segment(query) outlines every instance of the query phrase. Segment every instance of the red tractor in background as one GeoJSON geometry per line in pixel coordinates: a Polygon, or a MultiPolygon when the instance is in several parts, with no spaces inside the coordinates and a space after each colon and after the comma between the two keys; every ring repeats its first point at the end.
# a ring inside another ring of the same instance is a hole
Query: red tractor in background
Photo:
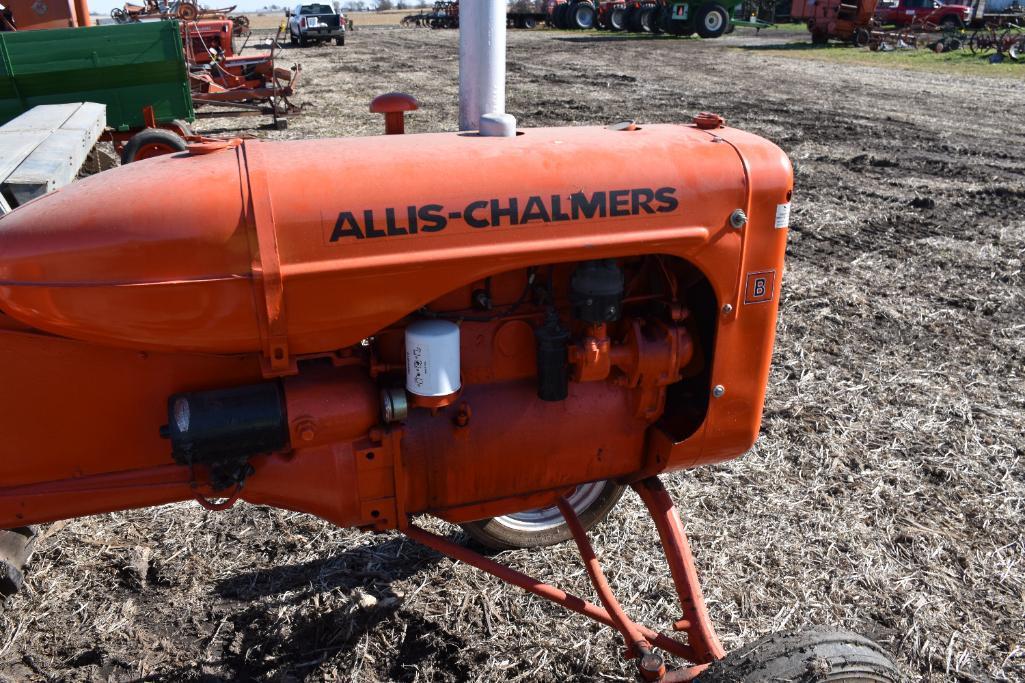
{"type": "Polygon", "coordinates": [[[857,46],[862,46],[868,43],[878,0],[792,0],[791,15],[794,20],[805,20],[812,37],[812,44],[823,45],[832,39],[852,43],[857,46]]]}

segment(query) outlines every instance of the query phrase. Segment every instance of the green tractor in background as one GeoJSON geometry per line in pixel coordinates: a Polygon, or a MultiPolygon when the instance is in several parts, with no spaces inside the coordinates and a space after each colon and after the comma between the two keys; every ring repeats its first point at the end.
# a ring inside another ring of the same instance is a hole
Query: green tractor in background
{"type": "Polygon", "coordinates": [[[550,23],[557,28],[568,29],[585,29],[596,28],[615,31],[628,31],[640,33],[664,33],[680,36],[698,35],[703,38],[716,38],[731,32],[736,25],[760,28],[770,24],[758,20],[749,21],[737,16],[745,0],[688,0],[684,1],[660,0],[569,0],[556,4],[552,9],[550,23]]]}

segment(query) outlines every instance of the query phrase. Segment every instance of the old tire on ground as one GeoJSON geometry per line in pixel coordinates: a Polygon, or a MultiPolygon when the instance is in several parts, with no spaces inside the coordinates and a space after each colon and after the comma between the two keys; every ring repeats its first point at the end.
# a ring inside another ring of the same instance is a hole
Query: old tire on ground
{"type": "Polygon", "coordinates": [[[834,682],[897,683],[900,679],[900,673],[890,657],[878,644],[860,635],[827,627],[815,627],[801,631],[769,635],[728,654],[725,658],[714,663],[697,679],[698,683],[760,683],[764,681],[800,681],[804,683],[834,682]]]}
{"type": "Polygon", "coordinates": [[[718,38],[725,32],[730,22],[729,14],[724,7],[715,2],[708,2],[701,6],[695,13],[695,24],[698,35],[702,38],[718,38]]]}
{"type": "Polygon", "coordinates": [[[121,161],[122,165],[158,156],[185,151],[187,147],[185,140],[172,131],[154,128],[147,128],[132,137],[124,147],[121,154],[121,161]]]}
{"type": "Polygon", "coordinates": [[[854,47],[863,47],[867,46],[870,40],[871,36],[870,32],[864,28],[857,28],[852,37],[852,43],[854,47]]]}
{"type": "Polygon", "coordinates": [[[627,9],[624,7],[615,7],[609,11],[608,18],[608,26],[611,31],[624,31],[627,27],[627,9]]]}
{"type": "Polygon", "coordinates": [[[567,16],[569,27],[573,29],[587,30],[595,28],[596,18],[596,12],[594,6],[586,0],[581,2],[573,2],[567,16]]]}
{"type": "MultiPolygon", "coordinates": [[[[557,507],[552,506],[468,523],[462,525],[467,534],[482,545],[495,550],[503,550],[546,546],[569,540],[572,536],[557,507]]],[[[610,481],[603,481],[578,486],[568,498],[585,529],[591,529],[605,518],[623,495],[625,487],[610,481]]]]}

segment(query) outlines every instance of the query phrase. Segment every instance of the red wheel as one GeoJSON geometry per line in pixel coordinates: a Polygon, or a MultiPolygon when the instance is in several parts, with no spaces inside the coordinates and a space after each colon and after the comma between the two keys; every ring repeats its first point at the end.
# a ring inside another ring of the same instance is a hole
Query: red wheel
{"type": "Polygon", "coordinates": [[[131,138],[122,150],[121,157],[122,165],[155,157],[185,151],[187,146],[185,140],[178,135],[170,131],[161,129],[147,128],[131,138]]]}
{"type": "Polygon", "coordinates": [[[177,17],[183,21],[189,22],[194,21],[198,18],[199,11],[197,6],[190,2],[180,2],[177,8],[177,17]]]}

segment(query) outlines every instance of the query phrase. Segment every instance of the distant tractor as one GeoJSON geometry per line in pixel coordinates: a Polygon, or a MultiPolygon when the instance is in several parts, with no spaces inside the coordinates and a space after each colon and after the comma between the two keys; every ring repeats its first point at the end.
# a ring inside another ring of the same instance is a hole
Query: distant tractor
{"type": "Polygon", "coordinates": [[[824,45],[831,39],[855,44],[859,46],[867,44],[878,0],[792,0],[791,16],[795,20],[806,20],[813,44],[824,45]]]}

